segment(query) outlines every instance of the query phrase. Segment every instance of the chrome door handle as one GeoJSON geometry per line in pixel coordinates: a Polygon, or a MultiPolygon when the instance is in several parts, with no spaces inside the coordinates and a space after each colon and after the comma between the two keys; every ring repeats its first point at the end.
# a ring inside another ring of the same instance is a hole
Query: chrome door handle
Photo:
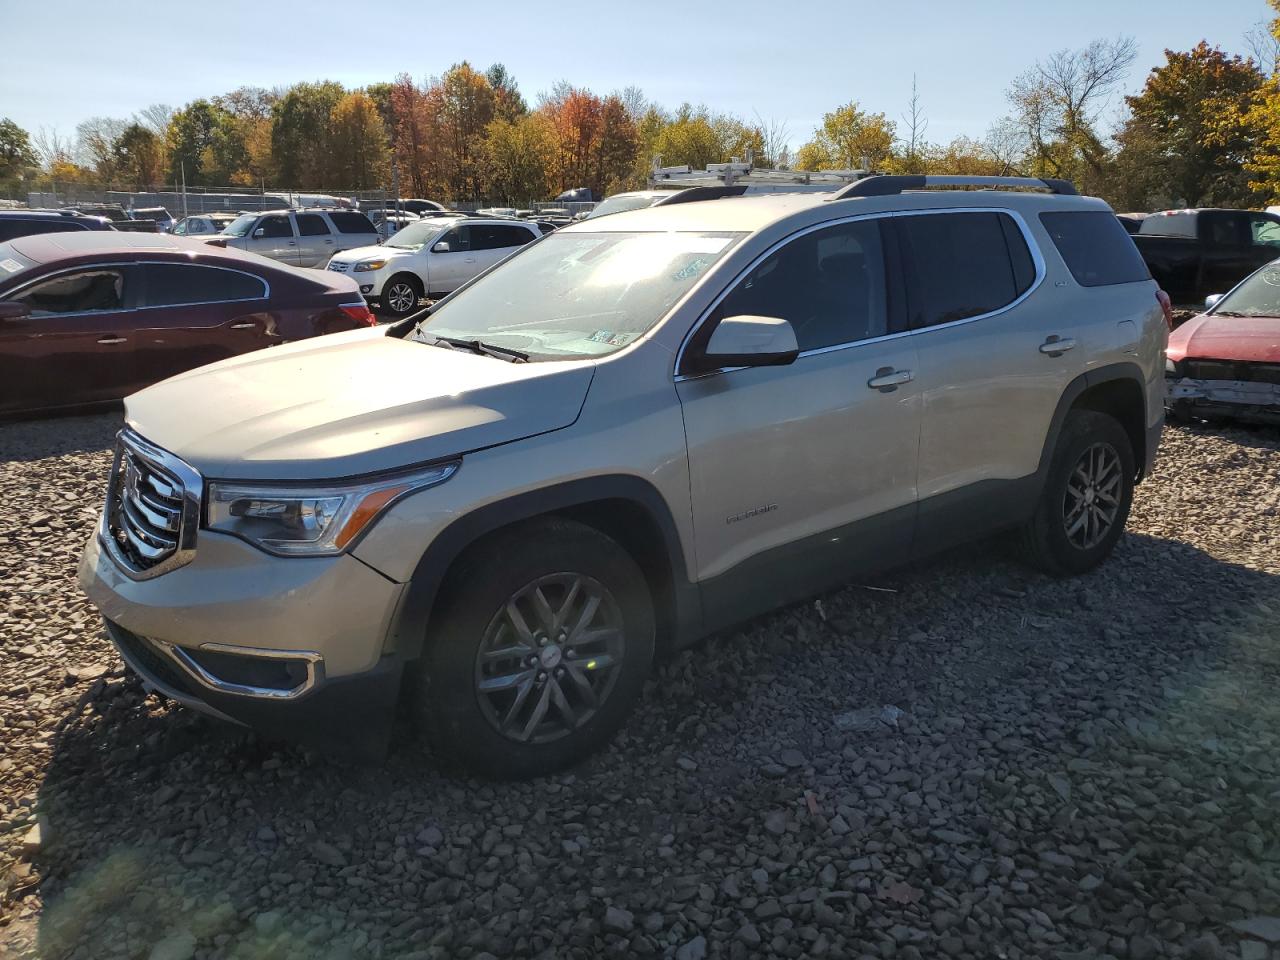
{"type": "Polygon", "coordinates": [[[324,241],[324,243],[332,245],[335,241],[332,239],[328,239],[324,241]]]}
{"type": "Polygon", "coordinates": [[[908,370],[896,370],[891,367],[884,367],[877,370],[875,375],[867,381],[867,387],[885,392],[893,392],[899,385],[911,382],[914,378],[912,371],[908,370]]]}
{"type": "Polygon", "coordinates": [[[295,241],[288,241],[287,245],[293,246],[297,246],[295,241]]]}
{"type": "Polygon", "coordinates": [[[1077,342],[1072,338],[1061,338],[1056,335],[1051,335],[1039,347],[1039,351],[1043,354],[1053,357],[1059,356],[1075,347],[1077,342]]]}
{"type": "Polygon", "coordinates": [[[98,344],[112,345],[126,342],[127,338],[121,337],[108,337],[97,340],[98,344]]]}
{"type": "Polygon", "coordinates": [[[475,262],[475,258],[466,258],[465,257],[464,262],[469,263],[473,263],[475,262]]]}
{"type": "Polygon", "coordinates": [[[236,330],[249,329],[255,329],[257,325],[255,322],[243,322],[230,325],[230,329],[236,330]]]}

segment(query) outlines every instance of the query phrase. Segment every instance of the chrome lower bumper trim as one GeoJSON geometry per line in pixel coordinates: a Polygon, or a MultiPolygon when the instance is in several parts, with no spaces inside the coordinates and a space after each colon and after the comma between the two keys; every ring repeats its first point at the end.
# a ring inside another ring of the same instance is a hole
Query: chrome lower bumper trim
{"type": "Polygon", "coordinates": [[[201,644],[199,649],[229,655],[301,662],[305,667],[305,677],[301,683],[290,689],[256,686],[229,681],[216,676],[197,661],[182,647],[152,638],[151,642],[201,685],[216,692],[261,699],[284,700],[297,699],[315,688],[323,679],[323,657],[314,651],[272,650],[213,643],[201,644]]]}

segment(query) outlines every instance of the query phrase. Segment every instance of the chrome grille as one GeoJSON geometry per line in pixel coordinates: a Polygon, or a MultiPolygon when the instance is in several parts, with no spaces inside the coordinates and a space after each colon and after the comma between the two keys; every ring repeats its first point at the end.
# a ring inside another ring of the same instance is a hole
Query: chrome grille
{"type": "Polygon", "coordinates": [[[348,264],[336,262],[331,262],[327,265],[329,270],[340,272],[346,272],[348,268],[348,264]]]}
{"type": "Polygon", "coordinates": [[[199,475],[186,464],[129,432],[123,432],[120,437],[108,485],[102,537],[114,558],[129,575],[139,579],[155,576],[189,562],[194,552],[196,531],[198,526],[202,484],[199,475]]]}

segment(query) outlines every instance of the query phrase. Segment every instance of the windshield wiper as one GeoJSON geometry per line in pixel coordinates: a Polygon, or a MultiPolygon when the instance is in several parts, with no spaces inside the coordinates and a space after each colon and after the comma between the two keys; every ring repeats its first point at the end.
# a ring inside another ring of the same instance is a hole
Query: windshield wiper
{"type": "Polygon", "coordinates": [[[466,339],[445,337],[422,332],[427,336],[433,338],[421,341],[436,346],[443,344],[452,349],[468,349],[477,354],[490,356],[514,363],[528,362],[529,354],[520,351],[487,343],[478,339],[466,339]]]}

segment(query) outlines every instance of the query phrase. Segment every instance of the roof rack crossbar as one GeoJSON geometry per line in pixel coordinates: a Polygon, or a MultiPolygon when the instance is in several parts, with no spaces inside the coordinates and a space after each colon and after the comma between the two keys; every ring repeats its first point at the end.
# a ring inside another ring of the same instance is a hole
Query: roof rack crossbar
{"type": "Polygon", "coordinates": [[[873,175],[857,181],[833,194],[828,200],[838,200],[855,197],[896,195],[908,190],[919,190],[931,187],[966,186],[981,186],[994,188],[1015,187],[1046,190],[1056,195],[1078,195],[1072,182],[1062,179],[1003,176],[926,175],[873,175]]]}
{"type": "Polygon", "coordinates": [[[712,200],[726,197],[741,196],[748,187],[744,184],[723,186],[696,186],[672,192],[670,196],[664,197],[653,205],[658,206],[712,200]]]}

